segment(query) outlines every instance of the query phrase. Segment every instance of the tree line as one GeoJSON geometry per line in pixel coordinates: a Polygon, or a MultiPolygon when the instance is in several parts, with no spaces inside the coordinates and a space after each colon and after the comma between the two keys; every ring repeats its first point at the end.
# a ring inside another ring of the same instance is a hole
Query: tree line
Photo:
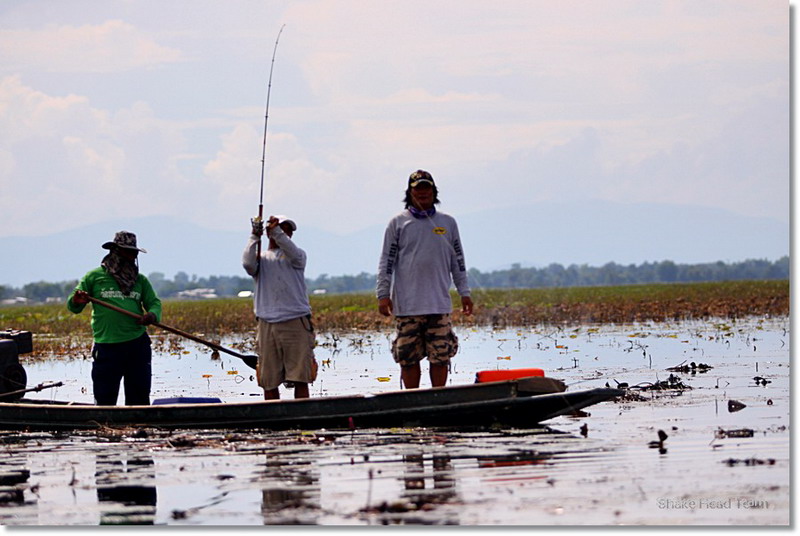
{"type": "MultiPolygon", "coordinates": [[[[654,283],[699,282],[737,280],[777,280],[790,278],[790,261],[787,255],[775,261],[752,260],[730,263],[679,264],[672,261],[648,262],[638,265],[623,265],[611,262],[599,267],[572,264],[567,267],[554,263],[542,268],[526,267],[516,264],[507,269],[482,272],[474,268],[469,270],[469,280],[472,288],[525,288],[599,286],[654,283]]],[[[231,276],[196,277],[179,271],[171,281],[162,272],[152,272],[148,277],[161,298],[180,298],[200,295],[226,297],[235,296],[244,291],[253,291],[254,283],[251,277],[231,276]],[[203,289],[203,294],[194,292],[203,289]]],[[[56,283],[42,282],[29,283],[20,288],[0,285],[0,299],[5,303],[17,301],[42,302],[64,300],[77,285],[77,280],[56,283]]],[[[341,293],[374,291],[376,275],[363,272],[357,275],[331,276],[327,274],[306,281],[310,292],[336,294],[341,293]]]]}
{"type": "Polygon", "coordinates": [[[699,264],[678,264],[668,260],[659,262],[647,262],[640,265],[622,265],[611,262],[599,267],[571,265],[566,268],[558,264],[552,264],[543,268],[522,268],[518,263],[506,270],[499,270],[484,274],[476,270],[470,271],[471,281],[473,285],[485,288],[530,288],[621,285],[645,283],[667,283],[706,282],[736,280],[763,280],[790,279],[790,263],[788,255],[773,262],[765,260],[748,260],[729,264],[722,262],[699,264]]]}

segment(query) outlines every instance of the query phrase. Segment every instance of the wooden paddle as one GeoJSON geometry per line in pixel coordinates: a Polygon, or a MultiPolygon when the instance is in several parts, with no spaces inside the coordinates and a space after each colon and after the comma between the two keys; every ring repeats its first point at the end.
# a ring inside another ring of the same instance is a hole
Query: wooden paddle
{"type": "MultiPolygon", "coordinates": [[[[219,345],[178,329],[153,321],[152,325],[186,338],[205,345],[215,350],[229,354],[239,358],[243,360],[245,364],[251,368],[256,369],[258,356],[254,355],[244,355],[219,345]]],[[[137,314],[90,296],[88,296],[89,301],[138,320],[143,319],[142,315],[137,314]]]]}

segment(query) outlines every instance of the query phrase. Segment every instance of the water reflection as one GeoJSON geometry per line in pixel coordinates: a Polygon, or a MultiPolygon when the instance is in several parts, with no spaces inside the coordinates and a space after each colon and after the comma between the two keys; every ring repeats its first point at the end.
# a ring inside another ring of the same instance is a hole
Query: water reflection
{"type": "Polygon", "coordinates": [[[550,475],[543,470],[549,467],[548,460],[553,459],[553,454],[534,451],[524,451],[507,454],[475,457],[479,468],[487,470],[482,480],[489,483],[496,483],[518,481],[534,481],[541,480],[550,481],[550,475]]]}
{"type": "Polygon", "coordinates": [[[552,455],[535,451],[525,451],[508,454],[487,456],[480,456],[476,457],[479,467],[484,468],[511,467],[522,466],[541,465],[545,463],[548,459],[552,458],[552,455]]]}
{"type": "Polygon", "coordinates": [[[363,509],[367,519],[374,516],[378,522],[384,525],[394,524],[417,525],[456,525],[460,524],[457,510],[441,508],[449,504],[457,504],[461,500],[457,493],[456,477],[450,455],[437,454],[426,458],[425,453],[404,454],[399,461],[402,465],[402,475],[399,479],[404,483],[400,495],[400,500],[383,501],[363,509]]]}
{"type": "Polygon", "coordinates": [[[432,486],[428,488],[426,482],[429,478],[425,469],[425,458],[423,454],[403,455],[404,469],[404,475],[405,491],[402,495],[418,505],[446,502],[456,497],[456,481],[450,456],[446,455],[434,455],[431,459],[432,471],[430,477],[432,486]]]}
{"type": "Polygon", "coordinates": [[[320,508],[320,481],[319,470],[311,460],[300,460],[269,454],[264,465],[261,509],[264,525],[315,524],[320,508]]]}
{"type": "Polygon", "coordinates": [[[31,473],[28,469],[12,468],[6,469],[4,464],[0,466],[0,506],[11,504],[24,504],[24,490],[27,486],[27,483],[31,473]]]}
{"type": "Polygon", "coordinates": [[[155,479],[154,460],[148,455],[124,453],[97,454],[95,475],[98,501],[102,505],[100,525],[153,525],[155,520],[157,497],[155,479]]]}

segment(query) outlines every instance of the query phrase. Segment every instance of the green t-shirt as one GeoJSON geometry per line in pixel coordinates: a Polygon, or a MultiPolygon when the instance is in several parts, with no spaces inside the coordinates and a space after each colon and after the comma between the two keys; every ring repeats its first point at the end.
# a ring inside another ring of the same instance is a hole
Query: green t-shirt
{"type": "MultiPolygon", "coordinates": [[[[140,273],[129,295],[124,295],[115,279],[102,266],[88,272],[80,281],[75,290],[83,290],[93,297],[140,315],[152,311],[160,323],[162,310],[161,302],[148,279],[140,273]]],[[[91,323],[95,343],[116,343],[134,340],[147,331],[145,326],[137,324],[135,319],[100,305],[93,305],[91,323]]],[[[67,301],[67,308],[74,313],[81,313],[86,306],[73,303],[74,290],[67,301]]]]}

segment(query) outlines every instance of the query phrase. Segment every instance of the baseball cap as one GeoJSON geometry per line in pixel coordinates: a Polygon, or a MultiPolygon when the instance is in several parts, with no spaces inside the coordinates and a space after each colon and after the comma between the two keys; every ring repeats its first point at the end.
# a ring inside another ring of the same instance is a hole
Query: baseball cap
{"type": "Polygon", "coordinates": [[[427,183],[434,187],[434,180],[432,176],[429,172],[422,170],[417,170],[410,175],[408,185],[413,188],[422,183],[427,183]]]}

